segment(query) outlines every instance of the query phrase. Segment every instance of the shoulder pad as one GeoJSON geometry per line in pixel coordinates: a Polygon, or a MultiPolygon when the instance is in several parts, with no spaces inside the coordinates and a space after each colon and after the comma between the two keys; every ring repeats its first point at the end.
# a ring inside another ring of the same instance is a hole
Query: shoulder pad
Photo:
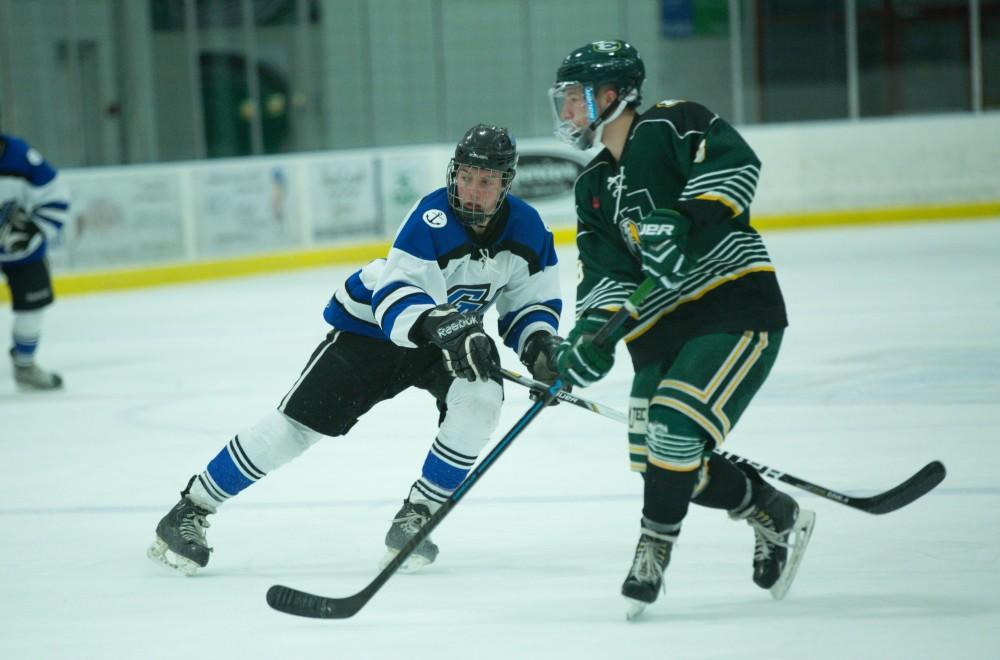
{"type": "Polygon", "coordinates": [[[23,140],[6,134],[2,139],[2,148],[0,148],[0,169],[5,175],[19,177],[24,179],[34,186],[41,186],[46,184],[56,176],[55,170],[48,164],[39,152],[23,140]]]}
{"type": "Polygon", "coordinates": [[[679,100],[665,100],[658,103],[641,114],[637,119],[639,123],[646,121],[667,120],[674,126],[678,134],[682,136],[691,131],[705,132],[717,115],[701,104],[694,102],[679,100]]]}

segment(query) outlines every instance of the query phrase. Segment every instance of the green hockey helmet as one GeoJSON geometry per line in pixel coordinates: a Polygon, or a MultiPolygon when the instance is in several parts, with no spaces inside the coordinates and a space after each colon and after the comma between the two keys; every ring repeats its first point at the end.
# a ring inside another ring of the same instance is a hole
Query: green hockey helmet
{"type": "Polygon", "coordinates": [[[556,122],[555,134],[560,139],[580,149],[589,149],[599,136],[603,126],[617,118],[626,107],[637,107],[641,100],[641,86],[645,77],[645,67],[636,48],[624,40],[594,42],[574,50],[564,59],[557,71],[555,84],[549,91],[556,122]],[[619,102],[613,104],[601,112],[597,110],[597,92],[611,86],[617,93],[619,102]],[[567,103],[582,109],[582,113],[565,111],[567,103]]]}

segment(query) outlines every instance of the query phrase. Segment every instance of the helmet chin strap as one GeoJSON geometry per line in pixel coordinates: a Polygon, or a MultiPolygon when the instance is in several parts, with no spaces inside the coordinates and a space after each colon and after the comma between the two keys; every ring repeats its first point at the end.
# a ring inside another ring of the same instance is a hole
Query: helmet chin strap
{"type": "Polygon", "coordinates": [[[634,100],[637,96],[637,91],[633,88],[628,90],[625,94],[621,96],[617,103],[608,106],[588,127],[587,131],[593,134],[593,139],[590,146],[601,141],[605,125],[614,121],[619,117],[630,102],[634,100]]]}

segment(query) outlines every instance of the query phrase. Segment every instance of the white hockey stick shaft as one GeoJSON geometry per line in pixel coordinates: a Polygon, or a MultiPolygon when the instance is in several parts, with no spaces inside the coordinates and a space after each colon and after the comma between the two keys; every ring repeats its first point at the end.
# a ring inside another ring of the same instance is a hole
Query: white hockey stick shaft
{"type": "MultiPolygon", "coordinates": [[[[584,408],[621,423],[628,423],[627,415],[613,408],[580,397],[560,389],[554,398],[560,401],[573,405],[584,408]]],[[[522,385],[530,389],[541,392],[547,390],[548,385],[521,374],[501,367],[501,372],[504,378],[522,385]]]]}

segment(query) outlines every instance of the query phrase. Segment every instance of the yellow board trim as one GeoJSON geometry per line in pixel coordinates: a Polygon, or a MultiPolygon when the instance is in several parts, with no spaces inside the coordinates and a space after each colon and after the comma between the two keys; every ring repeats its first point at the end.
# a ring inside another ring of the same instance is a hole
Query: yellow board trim
{"type": "Polygon", "coordinates": [[[916,223],[930,221],[976,220],[990,220],[1000,216],[1000,201],[993,201],[962,204],[890,207],[866,209],[857,209],[823,212],[770,215],[753,215],[751,222],[756,229],[764,231],[857,225],[903,223],[916,223]]]}
{"type": "MultiPolygon", "coordinates": [[[[907,206],[862,209],[852,209],[824,212],[809,212],[786,214],[753,214],[751,222],[757,230],[766,231],[873,224],[912,223],[931,221],[988,220],[1000,217],[1000,200],[994,201],[944,205],[907,206]]],[[[553,228],[553,233],[557,244],[575,243],[576,226],[553,228]]]]}
{"type": "MultiPolygon", "coordinates": [[[[276,253],[193,263],[173,264],[135,269],[118,269],[57,276],[53,278],[53,285],[56,296],[74,295],[94,292],[142,288],[236,277],[265,273],[363,262],[386,255],[390,244],[386,242],[334,247],[304,251],[276,253]]],[[[0,288],[0,300],[9,301],[9,290],[0,288]]]]}
{"type": "MultiPolygon", "coordinates": [[[[149,287],[349,263],[359,263],[386,255],[390,244],[386,240],[364,244],[240,257],[229,259],[59,275],[53,278],[56,295],[63,296],[105,291],[149,287]]],[[[957,220],[988,220],[1000,216],[1000,201],[965,204],[914,206],[776,215],[754,215],[752,223],[755,228],[765,231],[872,224],[957,220]]],[[[572,225],[553,229],[555,243],[562,245],[575,243],[576,227],[572,225]]],[[[9,292],[6,287],[0,287],[0,301],[9,302],[9,292]]]]}

